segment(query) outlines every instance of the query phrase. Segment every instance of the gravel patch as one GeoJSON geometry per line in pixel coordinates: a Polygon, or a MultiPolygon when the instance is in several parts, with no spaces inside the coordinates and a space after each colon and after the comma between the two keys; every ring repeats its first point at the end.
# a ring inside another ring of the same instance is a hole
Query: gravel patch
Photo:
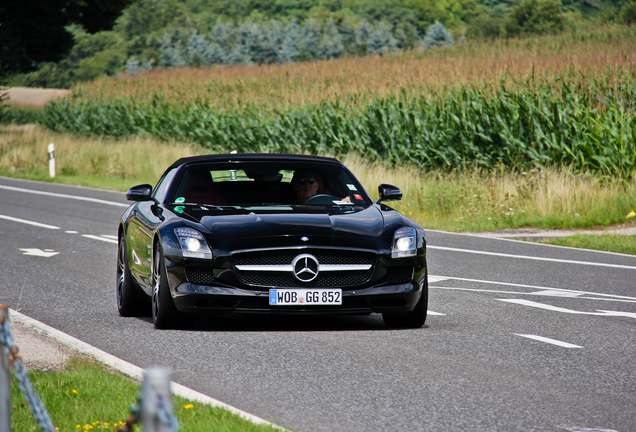
{"type": "Polygon", "coordinates": [[[45,334],[39,330],[17,320],[11,320],[10,325],[11,334],[13,335],[15,343],[19,349],[18,353],[28,371],[29,370],[58,371],[64,368],[68,359],[73,356],[80,354],[70,347],[45,334]]]}

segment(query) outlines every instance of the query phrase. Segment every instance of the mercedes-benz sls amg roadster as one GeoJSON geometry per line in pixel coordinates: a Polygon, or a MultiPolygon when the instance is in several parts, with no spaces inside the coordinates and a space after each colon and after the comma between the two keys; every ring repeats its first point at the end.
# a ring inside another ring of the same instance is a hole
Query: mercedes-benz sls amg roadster
{"type": "Polygon", "coordinates": [[[381,313],[385,324],[390,327],[417,328],[426,323],[428,292],[425,234],[423,228],[384,203],[403,198],[399,188],[385,184],[378,185],[379,199],[374,202],[354,175],[336,159],[312,156],[269,154],[225,154],[181,158],[167,169],[154,188],[148,184],[131,187],[125,196],[133,202],[123,213],[118,227],[117,304],[121,316],[151,315],[156,328],[178,328],[193,320],[194,316],[265,314],[293,315],[381,313]]]}

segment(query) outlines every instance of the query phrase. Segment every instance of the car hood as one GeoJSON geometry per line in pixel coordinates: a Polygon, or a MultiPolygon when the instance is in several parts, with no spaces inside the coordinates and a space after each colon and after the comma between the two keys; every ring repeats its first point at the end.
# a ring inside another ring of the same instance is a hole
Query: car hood
{"type": "Polygon", "coordinates": [[[341,214],[330,214],[326,212],[310,212],[296,211],[289,213],[250,212],[246,214],[206,216],[202,217],[200,221],[212,234],[221,233],[235,237],[262,237],[298,235],[333,236],[381,235],[384,229],[383,218],[376,208],[368,208],[361,211],[341,214]]]}
{"type": "Polygon", "coordinates": [[[254,247],[255,240],[262,239],[262,246],[269,244],[274,247],[304,244],[311,245],[334,245],[354,247],[377,247],[376,243],[387,231],[387,225],[394,225],[398,221],[389,216],[376,205],[364,209],[358,208],[345,211],[322,208],[294,208],[283,211],[263,210],[227,210],[207,212],[199,211],[195,209],[186,210],[184,215],[205,227],[215,240],[216,245],[224,249],[230,249],[254,247]]]}

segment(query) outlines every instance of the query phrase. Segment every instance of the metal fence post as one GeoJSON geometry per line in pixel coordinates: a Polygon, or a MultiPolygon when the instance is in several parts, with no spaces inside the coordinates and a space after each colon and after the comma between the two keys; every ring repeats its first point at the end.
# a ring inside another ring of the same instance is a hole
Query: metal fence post
{"type": "Polygon", "coordinates": [[[144,432],[172,432],[178,430],[178,425],[173,412],[172,396],[170,391],[171,371],[163,367],[153,367],[146,370],[142,384],[141,413],[144,432]]]}
{"type": "Polygon", "coordinates": [[[4,329],[8,326],[9,320],[9,308],[7,304],[0,304],[0,324],[2,327],[0,331],[2,334],[0,338],[0,425],[0,431],[11,431],[11,394],[10,377],[11,375],[9,359],[9,349],[4,329]]]}

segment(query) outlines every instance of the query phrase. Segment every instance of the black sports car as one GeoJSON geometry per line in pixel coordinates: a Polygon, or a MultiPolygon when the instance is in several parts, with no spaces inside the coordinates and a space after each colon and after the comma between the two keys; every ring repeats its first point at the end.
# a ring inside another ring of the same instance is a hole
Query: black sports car
{"type": "Polygon", "coordinates": [[[227,154],[182,158],[167,169],[154,189],[148,184],[132,187],[125,196],[134,203],[122,214],[118,231],[117,302],[121,316],[147,315],[150,304],[155,328],[180,327],[197,315],[266,313],[271,314],[358,314],[381,313],[386,325],[392,327],[421,327],[426,320],[428,292],[425,234],[423,228],[382,202],[402,199],[402,192],[392,185],[379,185],[379,200],[374,203],[351,172],[336,159],[311,156],[264,154],[227,154]]]}

